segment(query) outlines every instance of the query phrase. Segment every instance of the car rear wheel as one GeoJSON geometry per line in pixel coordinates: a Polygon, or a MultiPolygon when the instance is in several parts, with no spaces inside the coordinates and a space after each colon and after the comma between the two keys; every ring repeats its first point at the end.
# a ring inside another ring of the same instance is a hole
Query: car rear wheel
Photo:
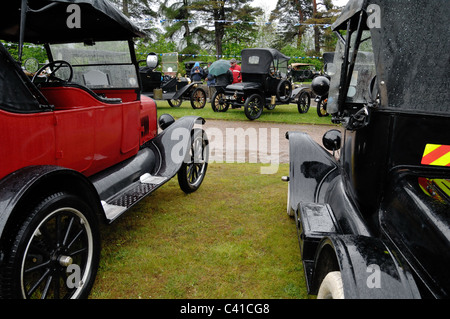
{"type": "Polygon", "coordinates": [[[208,163],[209,150],[208,145],[209,143],[205,131],[201,129],[193,129],[191,136],[191,145],[189,151],[186,155],[186,157],[178,173],[178,181],[181,189],[188,194],[196,191],[201,185],[206,174],[208,163]]]}
{"type": "Polygon", "coordinates": [[[215,92],[211,100],[211,106],[214,112],[225,112],[227,111],[229,107],[229,103],[227,102],[225,98],[225,94],[220,92],[215,92]]]}
{"type": "Polygon", "coordinates": [[[258,94],[254,94],[247,98],[245,102],[244,107],[245,114],[249,120],[254,120],[259,118],[263,112],[264,104],[262,97],[258,94]]]}
{"type": "Polygon", "coordinates": [[[203,109],[206,103],[206,92],[201,88],[196,88],[192,93],[190,99],[191,105],[193,109],[203,109]]]}
{"type": "Polygon", "coordinates": [[[170,99],[168,100],[167,100],[170,106],[173,107],[180,107],[182,103],[182,99],[170,99]]]}
{"type": "Polygon", "coordinates": [[[100,241],[98,223],[92,209],[76,196],[61,192],[46,197],[36,205],[31,206],[30,212],[12,239],[12,244],[7,254],[0,282],[2,296],[17,299],[72,299],[87,298],[95,280],[100,256],[100,241]]]}

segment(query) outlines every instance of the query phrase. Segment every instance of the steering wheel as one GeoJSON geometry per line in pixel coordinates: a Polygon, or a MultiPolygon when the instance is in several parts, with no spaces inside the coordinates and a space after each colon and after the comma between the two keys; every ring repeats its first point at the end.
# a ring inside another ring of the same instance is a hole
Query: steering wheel
{"type": "Polygon", "coordinates": [[[46,77],[45,82],[51,82],[56,81],[65,82],[69,82],[72,80],[73,76],[73,69],[71,65],[67,62],[62,60],[57,60],[46,64],[37,71],[32,78],[31,82],[35,83],[35,82],[38,77],[45,69],[50,68],[51,72],[45,75],[46,77]],[[62,68],[68,68],[69,72],[69,75],[67,79],[63,79],[57,76],[56,77],[56,72],[62,68]]]}

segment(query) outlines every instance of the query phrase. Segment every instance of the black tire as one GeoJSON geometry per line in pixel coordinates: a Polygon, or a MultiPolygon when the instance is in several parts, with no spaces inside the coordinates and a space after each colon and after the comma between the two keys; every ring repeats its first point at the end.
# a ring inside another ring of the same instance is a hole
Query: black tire
{"type": "Polygon", "coordinates": [[[98,267],[100,255],[100,241],[98,221],[92,209],[78,197],[67,193],[60,192],[51,195],[39,201],[36,205],[32,205],[27,216],[16,233],[12,237],[12,244],[5,255],[0,283],[2,297],[18,299],[33,299],[37,298],[50,299],[74,299],[87,298],[94,283],[98,267]]]}
{"type": "Polygon", "coordinates": [[[191,93],[190,102],[193,109],[201,109],[205,107],[207,97],[206,94],[205,90],[204,90],[201,88],[197,88],[191,93]]]}
{"type": "Polygon", "coordinates": [[[290,101],[292,92],[293,91],[291,82],[287,80],[283,80],[278,84],[276,92],[276,96],[279,102],[283,103],[287,103],[290,101]]]}
{"type": "Polygon", "coordinates": [[[181,100],[183,99],[179,99],[173,100],[174,99],[170,99],[168,100],[167,100],[170,106],[173,107],[180,107],[183,101],[181,100]]]}
{"type": "Polygon", "coordinates": [[[327,99],[321,99],[317,104],[317,113],[319,117],[324,117],[329,116],[328,112],[327,111],[327,99]]]}
{"type": "Polygon", "coordinates": [[[254,120],[259,118],[263,112],[264,104],[263,98],[258,94],[254,94],[252,95],[246,99],[244,106],[244,110],[245,114],[249,120],[254,120]]]}
{"type": "Polygon", "coordinates": [[[304,114],[308,112],[310,107],[311,102],[311,98],[309,94],[306,92],[301,92],[299,96],[297,102],[298,111],[300,114],[304,114]]]}
{"type": "Polygon", "coordinates": [[[194,129],[191,134],[191,143],[190,148],[186,155],[185,159],[177,175],[180,188],[187,194],[195,192],[201,185],[205,177],[208,165],[209,151],[208,147],[209,143],[208,139],[204,130],[200,129],[194,129]]]}
{"type": "Polygon", "coordinates": [[[217,90],[213,95],[212,99],[211,100],[211,106],[214,112],[225,112],[227,111],[229,107],[229,103],[225,101],[225,94],[221,92],[217,92],[217,90]]]}

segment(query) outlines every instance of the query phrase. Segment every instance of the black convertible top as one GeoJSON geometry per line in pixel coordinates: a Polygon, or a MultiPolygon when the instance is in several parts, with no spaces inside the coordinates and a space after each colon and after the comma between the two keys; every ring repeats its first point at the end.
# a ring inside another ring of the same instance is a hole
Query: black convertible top
{"type": "Polygon", "coordinates": [[[263,74],[268,73],[271,66],[274,61],[277,67],[279,62],[286,62],[290,60],[290,57],[287,56],[275,49],[269,48],[252,48],[250,49],[244,49],[241,51],[242,61],[242,67],[241,72],[246,73],[263,74]]]}
{"type": "Polygon", "coordinates": [[[115,40],[125,40],[144,35],[133,23],[107,0],[9,0],[2,1],[0,15],[0,39],[8,41],[19,42],[20,37],[21,21],[25,22],[24,41],[34,43],[56,43],[115,40]],[[26,20],[22,21],[21,6],[27,8],[26,20]],[[70,25],[76,18],[80,23],[76,28],[70,25]]]}

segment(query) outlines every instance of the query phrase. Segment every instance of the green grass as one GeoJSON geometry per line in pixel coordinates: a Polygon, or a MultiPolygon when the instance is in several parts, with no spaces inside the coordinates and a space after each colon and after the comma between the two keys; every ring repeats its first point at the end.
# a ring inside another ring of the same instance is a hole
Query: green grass
{"type": "MultiPolygon", "coordinates": [[[[299,114],[296,104],[282,105],[277,105],[274,110],[264,110],[260,118],[254,121],[293,124],[323,124],[332,125],[331,121],[331,117],[318,117],[315,106],[316,102],[312,101],[309,111],[305,114],[299,114]]],[[[158,100],[156,102],[159,115],[166,113],[170,114],[176,118],[179,118],[183,116],[194,115],[200,116],[206,119],[245,121],[249,121],[246,117],[243,108],[233,109],[229,108],[227,112],[214,112],[211,107],[211,103],[206,103],[205,108],[194,110],[191,106],[189,101],[183,101],[182,105],[178,108],[170,107],[167,101],[158,100]]]]}
{"type": "Polygon", "coordinates": [[[277,173],[272,175],[260,175],[260,164],[213,164],[209,165],[207,175],[201,188],[193,194],[186,195],[181,191],[175,178],[147,198],[113,224],[102,228],[103,245],[100,269],[90,298],[124,299],[129,298],[182,299],[263,298],[307,298],[294,220],[286,215],[286,203],[287,185],[281,181],[281,176],[288,174],[288,164],[281,165],[277,173]]]}

